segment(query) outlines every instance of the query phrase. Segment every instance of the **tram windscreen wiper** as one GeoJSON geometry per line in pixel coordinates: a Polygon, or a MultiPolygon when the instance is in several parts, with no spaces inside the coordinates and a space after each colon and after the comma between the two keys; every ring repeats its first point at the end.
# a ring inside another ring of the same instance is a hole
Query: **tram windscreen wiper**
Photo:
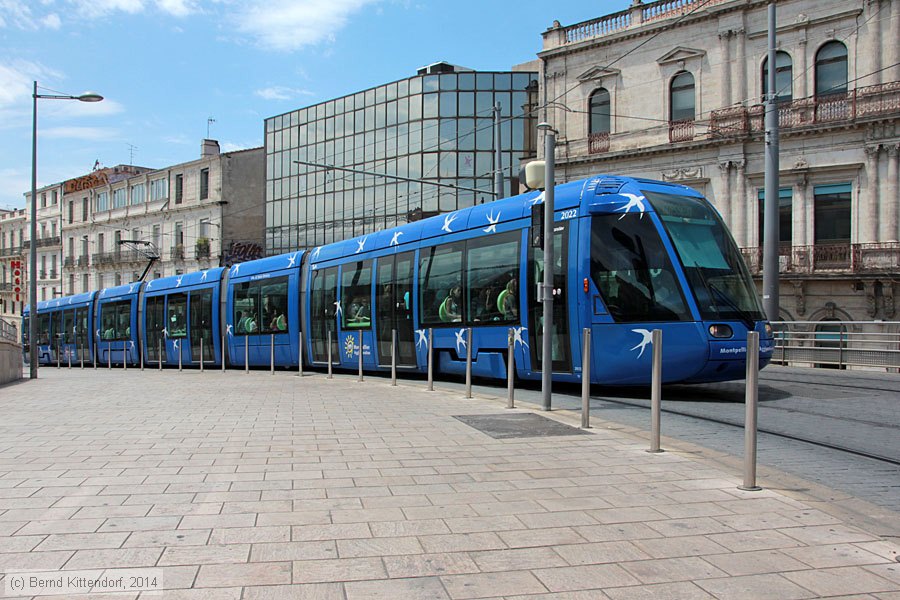
{"type": "Polygon", "coordinates": [[[755,321],[752,314],[745,310],[740,308],[728,295],[714,284],[707,281],[704,276],[704,281],[711,292],[713,292],[736,313],[738,314],[741,321],[747,326],[748,330],[753,330],[755,326],[755,321]]]}
{"type": "Polygon", "coordinates": [[[702,267],[695,261],[693,267],[711,300],[717,312],[722,313],[719,309],[719,302],[713,297],[715,296],[737,314],[739,319],[747,326],[748,330],[753,330],[755,323],[752,314],[742,309],[724,292],[708,280],[702,267]]]}

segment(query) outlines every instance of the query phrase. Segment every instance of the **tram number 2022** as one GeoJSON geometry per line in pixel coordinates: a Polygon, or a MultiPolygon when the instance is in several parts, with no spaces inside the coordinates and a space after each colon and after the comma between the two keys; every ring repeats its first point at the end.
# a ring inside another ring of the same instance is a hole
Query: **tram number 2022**
{"type": "Polygon", "coordinates": [[[569,210],[565,210],[561,212],[560,219],[562,220],[566,220],[574,218],[577,216],[577,209],[571,209],[569,210]]]}

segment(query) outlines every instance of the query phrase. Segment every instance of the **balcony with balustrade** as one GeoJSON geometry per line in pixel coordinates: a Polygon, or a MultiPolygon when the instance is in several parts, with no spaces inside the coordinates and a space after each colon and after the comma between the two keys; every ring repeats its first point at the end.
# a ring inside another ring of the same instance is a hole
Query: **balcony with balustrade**
{"type": "MultiPolygon", "coordinates": [[[[809,246],[792,246],[782,245],[779,249],[779,272],[784,275],[841,274],[872,274],[897,273],[900,269],[900,243],[896,242],[855,244],[845,243],[818,244],[809,246]]],[[[749,247],[740,249],[752,275],[761,275],[763,266],[763,247],[749,247]]]]}
{"type": "MultiPolygon", "coordinates": [[[[778,103],[779,128],[787,132],[818,128],[824,125],[863,122],[896,117],[900,112],[900,82],[896,81],[853,89],[844,93],[815,96],[778,103]]],[[[741,138],[764,132],[764,105],[756,105],[749,107],[732,107],[711,111],[708,134],[711,139],[724,138],[741,138]]]]}
{"type": "Polygon", "coordinates": [[[544,42],[543,46],[545,50],[567,46],[601,38],[646,25],[660,24],[666,20],[680,17],[698,8],[706,9],[712,6],[722,4],[734,0],[659,0],[635,5],[628,9],[565,27],[554,27],[544,33],[544,42]]]}

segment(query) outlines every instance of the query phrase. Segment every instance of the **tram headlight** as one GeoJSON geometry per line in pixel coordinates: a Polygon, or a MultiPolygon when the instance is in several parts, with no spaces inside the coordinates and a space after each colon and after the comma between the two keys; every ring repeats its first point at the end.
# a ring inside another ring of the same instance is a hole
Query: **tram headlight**
{"type": "Polygon", "coordinates": [[[712,337],[717,338],[729,338],[733,336],[733,331],[730,325],[724,324],[714,324],[709,326],[709,332],[712,337]]]}

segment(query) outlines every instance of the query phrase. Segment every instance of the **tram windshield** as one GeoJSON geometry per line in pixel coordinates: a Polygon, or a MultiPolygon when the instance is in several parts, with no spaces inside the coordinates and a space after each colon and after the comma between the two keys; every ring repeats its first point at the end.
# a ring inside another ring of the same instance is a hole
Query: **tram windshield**
{"type": "Polygon", "coordinates": [[[743,321],[749,328],[753,328],[754,322],[765,319],[759,298],[742,256],[720,217],[705,199],[694,197],[645,191],[643,193],[653,206],[660,218],[674,245],[698,304],[702,320],[726,319],[743,321]]]}
{"type": "Polygon", "coordinates": [[[616,322],[650,322],[691,320],[690,314],[670,258],[651,219],[643,218],[642,213],[634,213],[598,215],[592,218],[591,241],[591,275],[611,315],[616,322]]]}

